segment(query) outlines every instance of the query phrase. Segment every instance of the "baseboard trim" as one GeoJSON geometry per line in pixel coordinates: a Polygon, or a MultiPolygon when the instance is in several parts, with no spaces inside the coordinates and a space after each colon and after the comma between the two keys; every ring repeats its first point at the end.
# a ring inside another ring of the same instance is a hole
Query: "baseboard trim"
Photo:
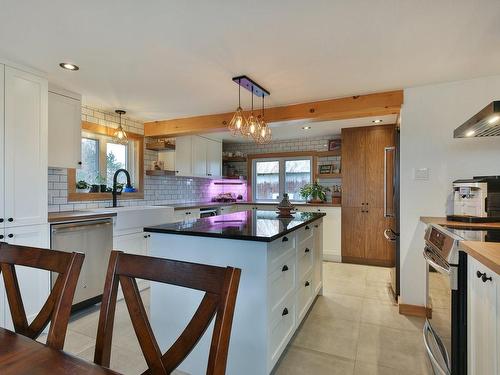
{"type": "Polygon", "coordinates": [[[410,316],[414,316],[428,318],[432,318],[432,309],[424,306],[419,305],[401,304],[400,302],[399,307],[399,314],[410,316]]]}
{"type": "Polygon", "coordinates": [[[348,263],[365,265],[369,265],[387,267],[394,267],[394,262],[387,260],[383,260],[371,259],[354,257],[346,256],[341,256],[342,262],[344,263],[348,263]]]}
{"type": "Polygon", "coordinates": [[[342,258],[341,255],[336,252],[330,251],[325,251],[324,249],[323,254],[323,260],[326,261],[341,263],[342,262],[342,258]]]}

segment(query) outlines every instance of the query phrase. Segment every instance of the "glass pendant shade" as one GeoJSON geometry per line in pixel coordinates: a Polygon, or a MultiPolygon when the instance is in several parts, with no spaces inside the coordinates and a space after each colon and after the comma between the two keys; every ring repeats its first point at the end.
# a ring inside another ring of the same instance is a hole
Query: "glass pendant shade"
{"type": "Polygon", "coordinates": [[[254,139],[258,136],[259,124],[259,122],[257,118],[252,114],[248,117],[247,122],[247,124],[245,133],[247,137],[250,137],[254,139]]]}
{"type": "Polygon", "coordinates": [[[122,126],[122,115],[126,113],[125,111],[121,110],[117,110],[115,111],[120,117],[120,122],[119,126],[115,131],[113,134],[113,140],[115,143],[122,144],[126,144],[128,143],[128,139],[127,135],[122,126]]]}
{"type": "Polygon", "coordinates": [[[264,120],[265,119],[260,119],[259,124],[258,137],[257,135],[256,142],[259,144],[267,144],[271,142],[272,137],[272,133],[270,128],[264,120]]]}

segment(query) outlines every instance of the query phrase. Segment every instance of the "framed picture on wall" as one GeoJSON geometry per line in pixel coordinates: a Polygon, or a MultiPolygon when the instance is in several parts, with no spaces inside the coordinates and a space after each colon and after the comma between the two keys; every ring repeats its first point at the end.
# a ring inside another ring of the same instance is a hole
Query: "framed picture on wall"
{"type": "Polygon", "coordinates": [[[332,165],[330,164],[326,164],[328,165],[320,165],[319,168],[319,173],[320,175],[325,174],[330,174],[332,171],[332,165]]]}
{"type": "Polygon", "coordinates": [[[339,150],[341,147],[341,139],[332,139],[334,140],[329,140],[328,149],[330,151],[339,150]]]}

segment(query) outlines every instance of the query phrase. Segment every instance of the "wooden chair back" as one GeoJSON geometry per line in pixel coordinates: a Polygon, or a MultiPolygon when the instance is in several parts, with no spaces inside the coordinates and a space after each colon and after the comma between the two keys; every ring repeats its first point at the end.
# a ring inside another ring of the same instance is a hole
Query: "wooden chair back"
{"type": "Polygon", "coordinates": [[[112,334],[118,287],[120,282],[132,323],[148,367],[144,374],[169,374],[178,367],[196,345],[215,316],[216,318],[211,342],[206,375],[221,375],[225,373],[232,322],[241,270],[230,267],[219,267],[151,257],[128,254],[118,251],[113,251],[110,257],[100,314],[94,362],[102,366],[109,367],[112,341],[112,334]],[[172,346],[163,354],[161,353],[147,316],[135,278],[153,281],[204,291],[204,296],[199,306],[188,324],[172,346]]]}
{"type": "Polygon", "coordinates": [[[73,252],[73,253],[15,245],[0,242],[0,271],[3,275],[6,293],[15,332],[33,339],[38,338],[50,321],[51,323],[47,338],[46,344],[55,349],[62,350],[63,348],[74,295],[78,279],[84,258],[84,254],[73,252]],[[59,273],[57,279],[45,303],[33,321],[29,325],[22,300],[15,267],[16,265],[34,268],[59,273]]]}

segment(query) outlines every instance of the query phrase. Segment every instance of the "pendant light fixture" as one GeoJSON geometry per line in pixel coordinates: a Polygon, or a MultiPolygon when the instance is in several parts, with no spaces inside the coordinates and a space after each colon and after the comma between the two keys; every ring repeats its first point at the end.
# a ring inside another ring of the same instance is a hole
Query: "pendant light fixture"
{"type": "Polygon", "coordinates": [[[271,94],[261,86],[247,76],[246,75],[235,77],[231,80],[239,85],[238,98],[238,107],[227,127],[231,134],[236,135],[240,134],[245,137],[253,139],[255,143],[265,144],[271,142],[271,131],[264,119],[264,97],[271,94]],[[245,118],[241,105],[241,86],[251,92],[251,109],[249,117],[245,118]],[[253,112],[254,107],[253,98],[254,95],[258,97],[262,97],[262,111],[261,118],[256,117],[253,112]]]}
{"type": "Polygon", "coordinates": [[[264,99],[264,95],[262,95],[262,103],[261,116],[259,120],[258,134],[256,140],[257,144],[267,144],[271,142],[272,137],[271,130],[265,120],[264,113],[265,106],[264,99]]]}
{"type": "Polygon", "coordinates": [[[241,83],[240,85],[241,79],[238,82],[238,106],[228,126],[228,130],[230,131],[232,135],[236,136],[237,135],[243,135],[246,120],[244,117],[243,111],[241,107],[241,83]]]}
{"type": "MultiPolygon", "coordinates": [[[[254,115],[253,111],[254,107],[254,103],[253,99],[254,95],[252,93],[251,97],[251,110],[249,118],[248,116],[245,132],[246,136],[255,140],[258,135],[259,122],[257,118],[254,115]]],[[[253,93],[253,85],[252,87],[252,91],[253,93]]]]}
{"type": "Polygon", "coordinates": [[[122,116],[127,112],[123,110],[115,110],[115,111],[119,116],[119,126],[115,131],[113,135],[114,141],[115,143],[122,144],[127,144],[128,142],[128,138],[126,133],[123,129],[122,124],[122,116]]]}

